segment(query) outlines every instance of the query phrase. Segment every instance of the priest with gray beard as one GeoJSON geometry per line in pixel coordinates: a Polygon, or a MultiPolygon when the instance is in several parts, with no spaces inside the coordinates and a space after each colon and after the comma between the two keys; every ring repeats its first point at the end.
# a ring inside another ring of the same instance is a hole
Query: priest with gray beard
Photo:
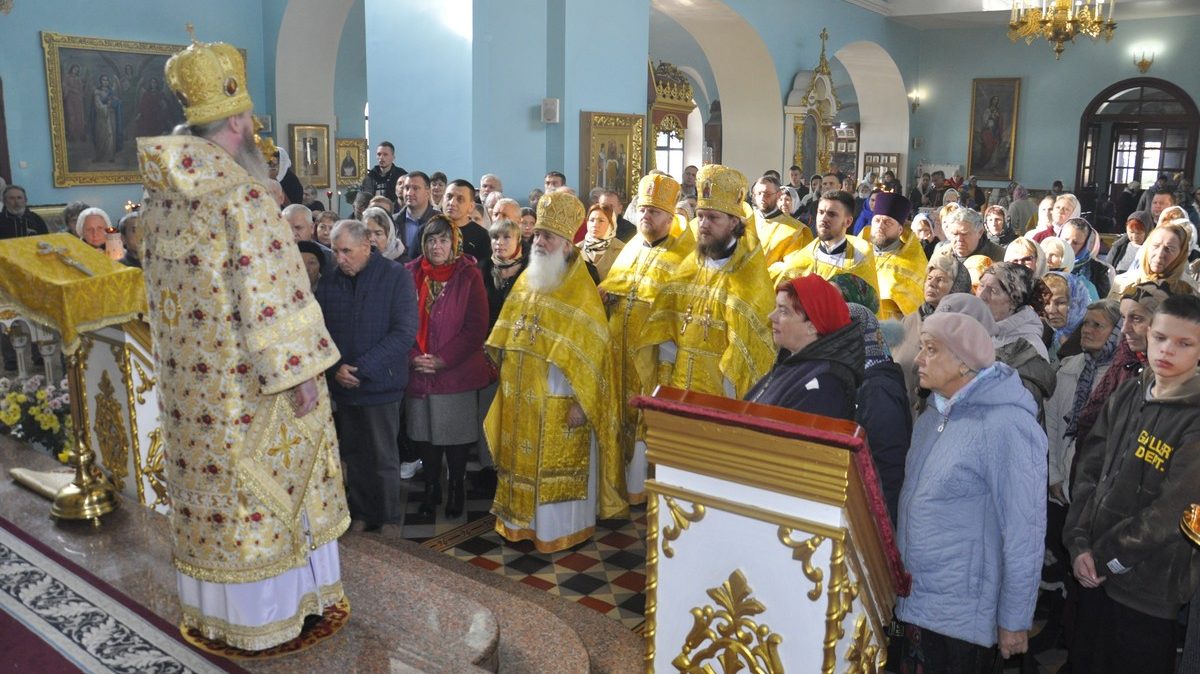
{"type": "Polygon", "coordinates": [[[495,531],[510,541],[531,540],[540,553],[558,552],[587,540],[594,532],[597,513],[601,518],[626,517],[624,460],[617,441],[618,404],[607,319],[598,291],[571,239],[586,214],[582,203],[570,193],[552,192],[540,198],[528,269],[516,281],[485,347],[500,369],[499,387],[484,423],[488,444],[492,449],[498,481],[492,512],[497,516],[495,531]]]}

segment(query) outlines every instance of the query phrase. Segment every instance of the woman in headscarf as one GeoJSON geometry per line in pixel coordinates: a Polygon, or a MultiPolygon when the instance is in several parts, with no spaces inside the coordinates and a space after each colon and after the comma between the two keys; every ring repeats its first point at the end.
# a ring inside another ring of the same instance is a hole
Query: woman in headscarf
{"type": "Polygon", "coordinates": [[[799,205],[800,201],[799,195],[796,189],[788,185],[783,185],[780,189],[777,206],[782,213],[788,214],[795,219],[799,219],[801,209],[799,205]]]}
{"type": "Polygon", "coordinates": [[[928,213],[924,212],[920,212],[915,215],[910,226],[915,235],[918,239],[927,259],[932,257],[934,251],[940,241],[936,236],[934,231],[935,227],[932,216],[928,213]]]}
{"type": "Polygon", "coordinates": [[[942,205],[944,206],[952,203],[956,204],[960,204],[960,194],[955,188],[948,188],[943,194],[942,205]]]}
{"type": "Polygon", "coordinates": [[[478,440],[480,426],[478,420],[478,391],[488,386],[494,378],[482,347],[488,334],[488,302],[480,272],[470,258],[459,253],[458,231],[445,216],[438,214],[426,222],[421,235],[422,255],[406,265],[413,275],[418,297],[418,327],[415,345],[409,355],[410,377],[406,391],[405,414],[408,439],[418,445],[424,470],[425,491],[419,513],[432,516],[441,500],[440,484],[442,456],[446,455],[449,477],[445,516],[452,519],[462,515],[465,501],[465,476],[468,451],[478,440]]]}
{"type": "Polygon", "coordinates": [[[1031,198],[1027,188],[1018,183],[1014,185],[1012,192],[1012,200],[1008,208],[1008,219],[1011,227],[1018,235],[1022,235],[1036,225],[1037,203],[1031,198]]]}
{"type": "Polygon", "coordinates": [[[995,654],[992,649],[998,642],[1001,658],[1027,651],[1044,552],[1045,516],[1046,437],[1034,421],[1035,410],[1013,369],[997,361],[986,329],[968,315],[938,312],[924,321],[917,363],[921,384],[932,391],[931,403],[915,424],[899,506],[897,542],[904,566],[912,575],[912,592],[898,601],[895,616],[903,623],[908,646],[901,671],[952,672],[980,672],[995,654]]]}
{"type": "Polygon", "coordinates": [[[1004,207],[999,205],[992,205],[987,207],[983,214],[988,238],[997,245],[1006,246],[1018,237],[1008,222],[1008,215],[1004,207]]]}
{"type": "Polygon", "coordinates": [[[1012,262],[1026,267],[1032,272],[1035,278],[1042,278],[1048,272],[1045,253],[1039,244],[1023,236],[1017,238],[1006,247],[1005,262],[1012,262]]]}
{"type": "Polygon", "coordinates": [[[384,209],[377,207],[370,207],[363,211],[363,221],[368,231],[368,240],[384,257],[394,261],[399,260],[405,252],[404,245],[395,234],[394,222],[384,209]]]}
{"type": "Polygon", "coordinates": [[[868,444],[881,484],[889,515],[895,527],[900,492],[904,478],[904,465],[912,432],[912,420],[903,370],[892,359],[874,312],[869,307],[847,300],[852,320],[861,326],[865,352],[864,378],[857,391],[855,420],[867,433],[868,444]]]}
{"type": "Polygon", "coordinates": [[[1062,239],[1056,236],[1046,236],[1040,241],[1040,245],[1046,257],[1047,271],[1061,271],[1065,273],[1070,273],[1074,265],[1074,255],[1070,246],[1062,239]]]}
{"type": "Polygon", "coordinates": [[[577,245],[580,251],[594,282],[598,284],[606,277],[609,270],[625,245],[616,236],[616,221],[610,208],[600,204],[593,204],[588,210],[585,222],[586,233],[583,239],[577,245]]]}
{"type": "Polygon", "coordinates": [[[1107,296],[1111,290],[1113,275],[1111,268],[1097,259],[1100,249],[1100,237],[1097,231],[1083,218],[1072,218],[1063,225],[1060,238],[1071,248],[1069,254],[1073,254],[1072,274],[1084,280],[1093,301],[1107,296]]]}
{"type": "Polygon", "coordinates": [[[862,381],[865,353],[861,326],[852,321],[845,301],[836,287],[818,275],[810,274],[780,283],[776,288],[775,308],[770,314],[774,342],[779,350],[773,368],[753,386],[745,397],[746,401],[785,407],[804,412],[848,420],[854,419],[857,390],[862,381]]]}
{"type": "Polygon", "coordinates": [[[1104,299],[1087,306],[1080,333],[1082,353],[1064,358],[1058,370],[1055,392],[1046,404],[1046,425],[1049,442],[1049,468],[1048,481],[1051,498],[1064,505],[1069,499],[1069,468],[1074,455],[1079,416],[1092,392],[1103,379],[1113,361],[1122,340],[1120,305],[1115,299],[1104,299]]]}
{"type": "MultiPolygon", "coordinates": [[[[969,293],[971,289],[970,274],[947,247],[935,252],[927,264],[923,293],[924,301],[916,311],[904,317],[900,324],[900,341],[892,341],[892,359],[900,366],[905,378],[905,389],[908,394],[910,409],[914,409],[918,401],[916,373],[913,364],[920,346],[920,327],[923,320],[934,312],[943,299],[953,293],[969,293]]],[[[892,327],[895,322],[884,322],[892,327]]]]}
{"type": "Polygon", "coordinates": [[[1148,232],[1154,227],[1148,211],[1135,211],[1128,216],[1125,225],[1125,233],[1115,240],[1109,250],[1106,261],[1119,276],[1137,264],[1139,251],[1144,243],[1148,232]]]}
{"type": "Polygon", "coordinates": [[[997,332],[993,338],[997,359],[1016,369],[1033,396],[1041,419],[1044,401],[1053,393],[1055,382],[1047,347],[1043,339],[1044,325],[1042,317],[1047,286],[1039,279],[1035,279],[1026,267],[1004,262],[995,264],[984,272],[976,295],[986,304],[996,322],[997,332]]]}
{"type": "Polygon", "coordinates": [[[1058,362],[1061,350],[1064,357],[1079,353],[1069,342],[1084,318],[1085,313],[1091,301],[1088,291],[1082,280],[1077,276],[1060,272],[1050,272],[1042,278],[1050,293],[1045,306],[1046,321],[1054,331],[1048,351],[1052,365],[1058,362]]]}
{"type": "Polygon", "coordinates": [[[489,230],[492,253],[491,257],[481,262],[480,267],[489,304],[489,331],[495,325],[502,307],[516,280],[524,269],[527,261],[521,245],[521,226],[510,220],[505,219],[494,223],[489,230]]]}
{"type": "Polygon", "coordinates": [[[304,188],[292,168],[290,157],[285,149],[277,146],[274,157],[267,158],[268,172],[269,177],[278,181],[283,189],[286,199],[286,204],[304,204],[304,188]]]}
{"type": "Polygon", "coordinates": [[[872,190],[864,183],[859,185],[860,195],[860,199],[856,199],[856,203],[860,201],[860,209],[851,229],[850,233],[856,236],[860,236],[863,229],[870,225],[875,213],[875,203],[880,190],[872,190]],[[865,187],[865,196],[862,196],[864,192],[865,187]]]}
{"type": "Polygon", "coordinates": [[[1145,243],[1140,251],[1140,258],[1137,265],[1117,279],[1118,291],[1142,283],[1149,282],[1162,283],[1168,286],[1173,294],[1194,294],[1195,290],[1186,277],[1188,252],[1190,248],[1190,231],[1180,223],[1173,221],[1160,223],[1147,237],[1145,243]]]}
{"type": "Polygon", "coordinates": [[[1046,194],[1038,203],[1036,211],[1037,216],[1036,225],[1032,230],[1026,232],[1026,236],[1040,243],[1041,239],[1054,233],[1053,218],[1052,214],[1055,202],[1055,198],[1053,194],[1046,194]]]}
{"type": "Polygon", "coordinates": [[[1050,236],[1061,236],[1061,230],[1068,220],[1081,217],[1081,203],[1075,195],[1068,193],[1064,193],[1057,196],[1053,201],[1048,218],[1045,223],[1039,223],[1039,229],[1030,237],[1039,242],[1050,236]]]}

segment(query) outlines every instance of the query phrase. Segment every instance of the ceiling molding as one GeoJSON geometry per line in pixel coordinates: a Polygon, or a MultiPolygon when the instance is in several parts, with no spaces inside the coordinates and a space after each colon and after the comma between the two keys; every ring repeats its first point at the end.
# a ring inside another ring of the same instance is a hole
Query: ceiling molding
{"type": "Polygon", "coordinates": [[[882,0],[845,0],[847,3],[861,7],[884,16],[891,16],[893,12],[891,7],[887,3],[882,0]]]}

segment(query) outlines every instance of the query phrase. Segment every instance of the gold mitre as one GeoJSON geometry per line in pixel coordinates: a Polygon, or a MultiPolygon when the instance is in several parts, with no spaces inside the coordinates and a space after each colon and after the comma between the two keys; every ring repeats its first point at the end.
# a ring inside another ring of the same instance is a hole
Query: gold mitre
{"type": "Polygon", "coordinates": [[[175,94],[183,107],[185,116],[189,125],[207,124],[252,109],[253,105],[248,92],[245,66],[240,51],[227,43],[203,43],[196,41],[193,35],[192,44],[169,59],[165,66],[165,78],[168,85],[175,94]]]}
{"type": "Polygon", "coordinates": [[[673,214],[682,187],[675,179],[668,175],[662,174],[650,174],[643,177],[639,183],[637,197],[637,206],[647,206],[656,208],[673,214]]]}
{"type": "Polygon", "coordinates": [[[747,179],[740,171],[721,165],[712,164],[701,167],[697,175],[697,209],[713,209],[740,218],[747,217],[743,206],[747,193],[747,179]]]}
{"type": "Polygon", "coordinates": [[[542,196],[538,202],[536,211],[537,215],[535,229],[543,229],[558,235],[570,241],[574,240],[575,235],[585,218],[586,211],[581,201],[574,195],[564,192],[551,192],[542,196]]]}

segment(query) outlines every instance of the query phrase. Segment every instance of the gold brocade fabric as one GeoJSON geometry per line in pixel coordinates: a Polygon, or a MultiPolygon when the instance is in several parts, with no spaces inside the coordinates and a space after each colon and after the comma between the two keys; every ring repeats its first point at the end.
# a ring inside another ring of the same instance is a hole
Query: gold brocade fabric
{"type": "Polygon", "coordinates": [[[781,281],[812,273],[817,274],[823,278],[828,279],[839,273],[851,273],[863,279],[879,293],[879,285],[873,248],[870,242],[853,235],[846,235],[847,251],[840,264],[817,256],[817,247],[820,242],[815,239],[803,248],[788,255],[783,262],[784,270],[780,277],[781,281]]]}
{"type": "Polygon", "coordinates": [[[908,230],[902,234],[900,248],[892,253],[876,254],[875,260],[880,296],[880,310],[877,316],[881,319],[898,319],[917,310],[924,300],[924,276],[928,262],[919,240],[908,230]]]}
{"type": "Polygon", "coordinates": [[[627,404],[633,396],[651,392],[657,381],[653,380],[644,385],[638,371],[652,371],[655,365],[651,350],[638,351],[639,341],[658,289],[667,282],[686,256],[694,250],[695,242],[689,230],[681,236],[671,236],[654,248],[643,245],[639,234],[624,249],[599,287],[607,294],[607,309],[613,359],[617,370],[616,380],[619,384],[618,401],[621,449],[626,462],[632,458],[634,441],[642,435],[639,412],[627,404]],[[639,357],[646,361],[639,367],[636,362],[639,357]]]}
{"type": "Polygon", "coordinates": [[[21,237],[0,241],[0,298],[19,305],[28,318],[56,329],[61,333],[64,353],[72,353],[79,347],[79,334],[130,321],[148,310],[142,270],[122,265],[76,237],[65,233],[31,237],[21,237]],[[54,249],[64,249],[62,254],[42,254],[37,251],[40,242],[54,249]],[[74,260],[92,272],[91,276],[65,262],[64,257],[74,260]]]}
{"type": "Polygon", "coordinates": [[[531,525],[537,505],[584,499],[587,495],[590,439],[594,433],[598,450],[597,483],[600,518],[626,517],[624,461],[617,443],[617,401],[606,317],[595,287],[580,256],[569,265],[561,286],[549,293],[535,292],[527,282],[528,274],[518,278],[485,345],[495,361],[500,362],[500,380],[496,396],[483,425],[498,470],[498,484],[493,510],[498,516],[522,528],[531,525]],[[548,394],[549,364],[559,367],[574,391],[574,399],[548,394]],[[571,431],[566,426],[567,411],[577,401],[586,415],[587,424],[571,431]]]}
{"type": "Polygon", "coordinates": [[[659,289],[638,346],[639,354],[636,362],[641,380],[648,389],[659,384],[717,395],[725,395],[724,379],[731,381],[738,399],[769,370],[776,353],[767,316],[773,308],[774,292],[760,249],[751,245],[743,238],[722,270],[707,269],[696,251],[688,255],[668,282],[659,289]],[[658,367],[657,346],[672,341],[678,348],[675,364],[658,367]],[[649,357],[641,356],[641,350],[650,350],[649,357]]]}
{"type": "Polygon", "coordinates": [[[790,253],[806,246],[813,238],[811,231],[807,226],[787,214],[782,213],[772,218],[765,218],[756,212],[754,216],[754,221],[763,250],[767,267],[773,281],[783,272],[782,260],[790,253]]]}
{"type": "Polygon", "coordinates": [[[310,550],[335,539],[350,525],[324,372],[340,358],[329,336],[290,230],[270,195],[217,145],[193,136],[139,138],[139,160],[146,188],[143,203],[144,270],[160,385],[159,396],[169,490],[175,566],[184,574],[211,583],[240,583],[264,580],[306,563],[310,550]],[[315,377],[318,396],[316,410],[297,419],[290,389],[315,377]]]}

